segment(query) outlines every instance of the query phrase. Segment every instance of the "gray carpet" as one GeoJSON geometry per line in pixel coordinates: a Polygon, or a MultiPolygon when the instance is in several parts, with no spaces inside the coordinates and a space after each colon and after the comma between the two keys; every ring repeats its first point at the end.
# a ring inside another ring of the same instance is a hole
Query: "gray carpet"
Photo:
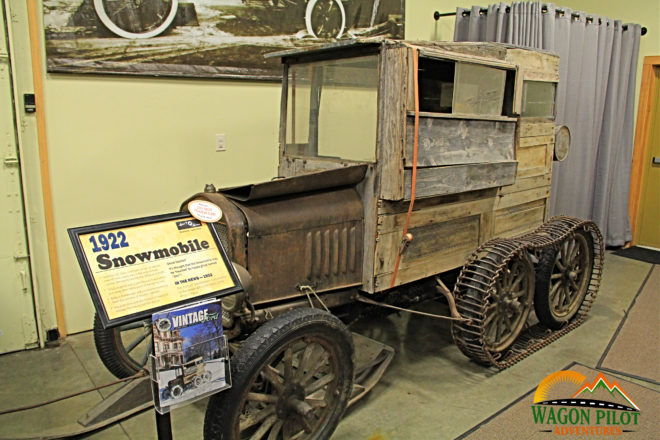
{"type": "Polygon", "coordinates": [[[648,381],[660,385],[660,266],[653,266],[648,276],[630,307],[597,366],[597,368],[648,381]]]}
{"type": "MultiPolygon", "coordinates": [[[[637,426],[630,423],[626,426],[618,425],[622,432],[617,435],[598,435],[554,435],[556,427],[569,429],[573,424],[535,424],[531,407],[536,389],[532,390],[492,416],[457,438],[458,439],[482,440],[521,439],[538,440],[546,440],[557,437],[564,438],[601,438],[620,437],[629,440],[646,440],[658,438],[658,424],[660,420],[660,393],[650,389],[605,373],[607,380],[611,382],[616,381],[621,388],[625,391],[640,409],[637,426]]],[[[579,364],[573,364],[564,369],[580,373],[587,377],[587,381],[592,384],[598,375],[599,370],[592,369],[579,364]]],[[[589,425],[576,425],[603,429],[612,426],[603,419],[599,425],[596,420],[595,409],[591,409],[592,413],[589,425]]],[[[611,411],[620,417],[623,411],[611,411]]],[[[572,409],[565,407],[555,407],[555,412],[560,408],[572,409]]]]}

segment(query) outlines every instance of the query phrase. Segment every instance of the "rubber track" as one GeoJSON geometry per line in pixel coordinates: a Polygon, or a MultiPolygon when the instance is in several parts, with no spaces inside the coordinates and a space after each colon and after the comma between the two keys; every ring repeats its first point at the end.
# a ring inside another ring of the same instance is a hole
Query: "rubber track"
{"type": "Polygon", "coordinates": [[[600,287],[604,258],[603,238],[596,224],[591,221],[565,216],[557,216],[543,224],[532,233],[509,239],[496,238],[484,244],[472,253],[463,267],[455,286],[454,295],[459,314],[472,320],[463,322],[455,322],[451,329],[455,343],[464,354],[479,363],[492,366],[500,370],[508,368],[538,350],[546,346],[581,325],[594,302],[600,287]],[[547,248],[558,248],[561,242],[578,229],[590,233],[593,239],[594,261],[591,277],[585,297],[575,317],[559,330],[553,331],[538,323],[523,330],[511,347],[500,353],[492,353],[483,344],[485,328],[484,324],[485,310],[496,280],[512,258],[525,252],[536,254],[547,248]],[[477,290],[483,294],[481,302],[477,304],[474,299],[466,297],[467,289],[477,290]],[[494,254],[500,257],[497,262],[487,255],[494,254]]]}

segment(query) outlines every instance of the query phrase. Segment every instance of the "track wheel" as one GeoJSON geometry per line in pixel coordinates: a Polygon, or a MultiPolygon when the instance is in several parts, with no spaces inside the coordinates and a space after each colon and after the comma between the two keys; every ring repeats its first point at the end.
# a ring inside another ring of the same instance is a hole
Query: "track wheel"
{"type": "Polygon", "coordinates": [[[152,351],[152,333],[151,320],[140,321],[105,330],[97,313],[94,319],[93,333],[96,349],[104,365],[118,378],[125,378],[136,374],[145,366],[152,351]]]}
{"type": "Polygon", "coordinates": [[[543,252],[536,269],[536,285],[534,305],[536,314],[540,322],[552,329],[559,329],[577,314],[588,290],[594,265],[593,240],[590,233],[578,229],[561,242],[558,249],[550,249],[543,252]]]}
{"type": "Polygon", "coordinates": [[[467,287],[459,290],[457,297],[457,305],[462,316],[473,319],[469,323],[455,322],[452,328],[453,335],[458,347],[469,357],[482,364],[490,364],[491,357],[496,357],[513,343],[523,329],[531,310],[534,291],[534,267],[525,251],[513,256],[499,271],[494,272],[487,270],[501,266],[502,258],[500,254],[490,253],[475,262],[465,278],[467,287]]]}
{"type": "Polygon", "coordinates": [[[247,439],[328,439],[336,427],[346,407],[352,389],[353,373],[353,344],[351,334],[336,316],[314,309],[297,309],[284,314],[266,323],[248,337],[231,360],[232,378],[232,388],[212,396],[207,408],[204,425],[204,436],[205,440],[218,439],[230,440],[247,439]]]}

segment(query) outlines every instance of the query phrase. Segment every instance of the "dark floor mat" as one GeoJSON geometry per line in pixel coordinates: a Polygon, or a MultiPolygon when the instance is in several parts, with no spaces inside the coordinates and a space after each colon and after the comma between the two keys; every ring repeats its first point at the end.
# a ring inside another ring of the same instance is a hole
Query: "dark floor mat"
{"type": "Polygon", "coordinates": [[[629,258],[653,264],[660,264],[660,251],[653,250],[635,246],[626,249],[622,249],[612,252],[614,254],[622,257],[629,258]]]}
{"type": "Polygon", "coordinates": [[[658,318],[660,314],[660,304],[658,300],[660,292],[660,267],[653,266],[647,277],[614,335],[597,366],[596,367],[605,371],[610,371],[657,384],[660,384],[660,346],[658,342],[660,338],[660,326],[658,326],[658,318]]]}
{"type": "MultiPolygon", "coordinates": [[[[540,413],[536,413],[532,410],[536,389],[532,390],[457,438],[457,440],[493,440],[508,439],[547,440],[555,437],[572,438],[595,438],[619,436],[629,440],[657,438],[657,426],[660,421],[660,393],[654,390],[605,373],[605,380],[629,397],[639,409],[634,417],[634,412],[614,410],[597,409],[599,404],[608,405],[610,401],[618,402],[609,396],[602,401],[594,400],[587,401],[587,406],[593,402],[594,407],[562,406],[561,403],[571,404],[576,402],[560,402],[553,408],[548,405],[534,405],[542,408],[544,417],[552,411],[556,416],[555,423],[550,423],[549,416],[543,420],[549,423],[536,423],[540,413]],[[569,416],[564,421],[564,415],[574,416],[581,415],[577,418],[580,423],[573,423],[569,416]],[[589,418],[585,419],[585,411],[589,411],[589,418]],[[636,416],[637,424],[632,423],[636,416]],[[585,434],[584,429],[590,431],[585,434]]],[[[574,363],[564,369],[581,374],[586,377],[585,382],[594,388],[594,397],[597,390],[596,382],[600,371],[574,363]]],[[[554,386],[564,386],[568,389],[572,383],[568,382],[554,386]]],[[[572,384],[571,391],[578,391],[578,385],[572,384]]]]}

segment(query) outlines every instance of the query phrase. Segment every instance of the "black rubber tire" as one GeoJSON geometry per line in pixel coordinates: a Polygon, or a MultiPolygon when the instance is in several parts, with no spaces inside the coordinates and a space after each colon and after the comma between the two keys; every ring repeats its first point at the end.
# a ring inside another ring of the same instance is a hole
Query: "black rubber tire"
{"type": "Polygon", "coordinates": [[[583,269],[583,276],[580,280],[578,294],[572,304],[569,311],[565,314],[559,315],[554,312],[550,304],[551,277],[555,269],[555,261],[558,256],[560,249],[550,249],[543,251],[536,267],[536,284],[534,300],[534,306],[537,317],[541,323],[551,329],[556,330],[561,328],[569,322],[578,312],[587,292],[592,275],[594,264],[594,260],[593,239],[590,233],[583,230],[578,230],[569,236],[567,240],[575,239],[581,242],[586,252],[586,256],[588,263],[587,267],[583,269]]]}
{"type": "Polygon", "coordinates": [[[239,440],[238,424],[248,393],[259,378],[259,374],[266,365],[271,365],[277,357],[280,350],[296,341],[321,340],[328,344],[336,355],[335,364],[338,368],[335,403],[312,433],[301,438],[327,439],[334,431],[344,412],[351,394],[354,369],[354,348],[351,334],[343,323],[336,317],[331,314],[321,310],[305,308],[292,310],[266,323],[249,336],[231,359],[231,373],[232,387],[211,397],[206,411],[204,425],[204,440],[239,440]]]}
{"type": "Polygon", "coordinates": [[[104,329],[98,314],[95,314],[94,320],[93,331],[95,346],[98,354],[101,360],[108,370],[115,376],[120,379],[132,376],[143,369],[143,365],[141,365],[128,355],[123,346],[119,328],[104,329]]]}

